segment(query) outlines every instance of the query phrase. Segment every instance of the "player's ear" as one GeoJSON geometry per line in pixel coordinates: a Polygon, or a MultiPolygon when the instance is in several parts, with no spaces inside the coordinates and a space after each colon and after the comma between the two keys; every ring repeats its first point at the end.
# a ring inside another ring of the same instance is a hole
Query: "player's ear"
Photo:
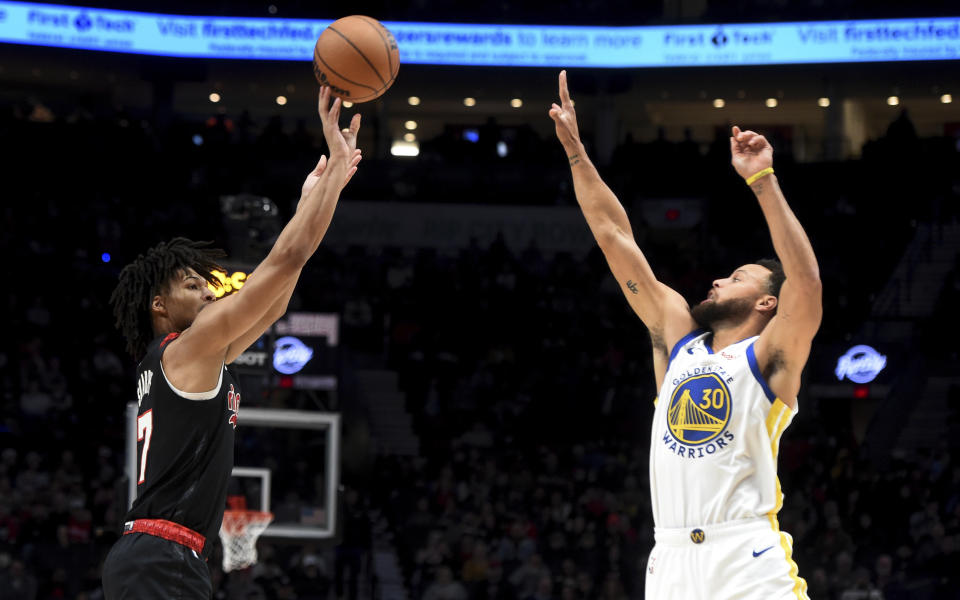
{"type": "Polygon", "coordinates": [[[150,307],[151,314],[159,316],[167,316],[167,311],[164,297],[161,295],[157,295],[152,299],[150,307]]]}
{"type": "Polygon", "coordinates": [[[778,298],[775,296],[766,294],[759,297],[756,304],[756,307],[760,312],[773,314],[778,305],[778,298]]]}

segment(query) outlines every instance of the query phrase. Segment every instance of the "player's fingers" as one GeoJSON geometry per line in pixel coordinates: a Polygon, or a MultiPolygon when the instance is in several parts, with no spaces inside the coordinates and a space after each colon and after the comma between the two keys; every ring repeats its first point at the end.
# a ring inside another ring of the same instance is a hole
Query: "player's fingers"
{"type": "Polygon", "coordinates": [[[570,102],[570,97],[568,89],[566,70],[561,70],[559,77],[559,93],[562,105],[567,106],[570,102]]]}
{"type": "Polygon", "coordinates": [[[334,99],[334,100],[328,112],[328,119],[334,126],[338,126],[340,114],[340,111],[342,103],[341,99],[338,97],[334,99]]]}
{"type": "Polygon", "coordinates": [[[730,139],[730,144],[731,154],[734,155],[738,154],[740,151],[739,146],[736,140],[736,138],[731,136],[730,139]]]}
{"type": "Polygon", "coordinates": [[[358,167],[354,166],[348,171],[348,173],[345,179],[344,184],[345,186],[350,181],[356,172],[358,167]]]}
{"type": "Polygon", "coordinates": [[[750,141],[750,145],[756,148],[760,148],[766,145],[767,141],[764,136],[758,135],[750,141]]]}
{"type": "Polygon", "coordinates": [[[350,132],[354,135],[357,135],[361,124],[361,115],[358,113],[352,117],[349,128],[350,132]]]}
{"type": "Polygon", "coordinates": [[[315,169],[315,171],[318,175],[321,174],[326,167],[327,163],[327,157],[322,154],[315,169]]]}
{"type": "Polygon", "coordinates": [[[321,86],[319,94],[318,103],[318,111],[321,117],[324,122],[328,111],[329,95],[329,86],[321,86]]]}
{"type": "Polygon", "coordinates": [[[734,138],[738,137],[741,132],[741,130],[738,126],[734,125],[732,128],[732,135],[734,138]]]}

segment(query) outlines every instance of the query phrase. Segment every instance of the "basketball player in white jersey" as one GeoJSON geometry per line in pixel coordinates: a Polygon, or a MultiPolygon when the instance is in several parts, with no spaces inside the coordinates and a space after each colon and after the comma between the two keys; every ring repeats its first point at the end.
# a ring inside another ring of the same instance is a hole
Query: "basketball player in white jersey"
{"type": "Polygon", "coordinates": [[[656,544],[648,560],[645,598],[660,600],[806,599],[806,584],[792,559],[791,536],[779,530],[776,516],[783,503],[776,467],[780,436],[796,413],[801,374],[822,316],[821,286],[817,262],[808,238],[784,198],[772,169],[772,148],[763,135],[733,127],[730,142],[733,166],[754,192],[767,223],[779,262],[773,260],[739,266],[728,276],[715,280],[705,299],[691,309],[681,295],[658,280],[635,241],[625,211],[585,154],[564,73],[559,78],[560,105],[554,104],[549,112],[570,162],[577,201],[626,298],[651,335],[658,396],[651,435],[650,480],[656,544]]]}

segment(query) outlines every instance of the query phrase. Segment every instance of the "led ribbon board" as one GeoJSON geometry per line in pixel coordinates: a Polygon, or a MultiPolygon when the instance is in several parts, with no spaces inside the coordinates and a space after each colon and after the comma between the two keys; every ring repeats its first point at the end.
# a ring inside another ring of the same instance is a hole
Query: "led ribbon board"
{"type": "MultiPolygon", "coordinates": [[[[384,22],[399,42],[401,61],[408,64],[483,66],[586,67],[612,68],[705,66],[936,60],[960,59],[960,17],[945,18],[640,27],[596,27],[384,22]]],[[[185,16],[6,1],[0,0],[0,42],[178,57],[234,59],[311,60],[315,41],[332,20],[185,16]]]]}

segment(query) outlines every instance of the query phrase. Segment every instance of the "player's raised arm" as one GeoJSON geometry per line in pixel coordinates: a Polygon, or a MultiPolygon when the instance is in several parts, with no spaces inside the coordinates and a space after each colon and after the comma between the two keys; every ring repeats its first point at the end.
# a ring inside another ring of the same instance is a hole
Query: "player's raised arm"
{"type": "MultiPolygon", "coordinates": [[[[274,323],[285,314],[296,283],[299,278],[300,272],[298,272],[295,278],[291,279],[274,304],[262,318],[242,335],[230,343],[225,360],[227,364],[232,363],[274,323]]],[[[302,186],[301,195],[297,205],[297,211],[319,183],[328,163],[326,156],[322,155],[316,166],[307,176],[302,186]]],[[[352,152],[356,150],[356,130],[352,127],[342,131],[352,152]]],[[[352,178],[355,168],[348,172],[345,184],[352,178]]],[[[355,115],[358,124],[359,115],[355,115]]]]}
{"type": "Polygon", "coordinates": [[[787,203],[773,172],[773,148],[764,137],[752,131],[742,131],[735,125],[730,139],[732,163],[737,173],[745,179],[756,196],[770,231],[775,251],[782,264],[786,277],[780,292],[777,313],[765,328],[755,346],[757,360],[773,391],[786,403],[794,405],[800,385],[800,375],[809,355],[813,338],[820,325],[822,314],[822,288],[816,256],[804,229],[787,203]]]}
{"type": "Polygon", "coordinates": [[[330,89],[325,87],[320,92],[319,107],[324,133],[330,152],[330,158],[309,192],[302,200],[296,213],[281,232],[268,255],[254,271],[240,291],[206,307],[164,355],[164,364],[172,384],[188,392],[190,387],[209,389],[211,383],[215,384],[216,369],[208,368],[225,360],[228,349],[233,343],[255,334],[258,327],[266,327],[265,321],[279,316],[305,263],[316,250],[330,222],[341,191],[355,172],[360,158],[360,152],[352,148],[349,138],[355,141],[360,122],[356,115],[347,131],[339,130],[340,98],[330,104],[330,89]],[[214,373],[214,381],[209,381],[210,373],[214,373]]]}
{"type": "Polygon", "coordinates": [[[574,106],[568,91],[566,72],[562,71],[559,76],[560,105],[554,104],[548,113],[555,123],[557,136],[565,150],[571,169],[576,197],[586,220],[611,269],[630,305],[651,332],[655,349],[666,356],[676,341],[697,327],[686,302],[678,293],[657,280],[645,257],[636,242],[626,212],[615,195],[603,181],[588,156],[580,139],[574,106]]]}

